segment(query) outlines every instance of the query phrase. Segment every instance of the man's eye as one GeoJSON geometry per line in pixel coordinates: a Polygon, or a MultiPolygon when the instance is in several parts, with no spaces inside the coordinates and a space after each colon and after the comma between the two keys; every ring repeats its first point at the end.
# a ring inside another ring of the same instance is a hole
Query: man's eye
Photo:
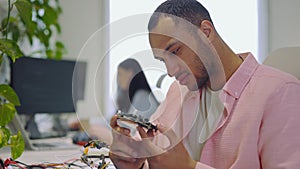
{"type": "Polygon", "coordinates": [[[177,48],[171,52],[172,54],[176,55],[179,50],[179,48],[177,48]]]}

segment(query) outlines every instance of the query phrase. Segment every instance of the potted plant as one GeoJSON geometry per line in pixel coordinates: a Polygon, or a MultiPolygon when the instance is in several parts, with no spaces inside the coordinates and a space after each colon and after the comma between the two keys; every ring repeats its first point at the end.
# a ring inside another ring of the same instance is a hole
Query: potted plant
{"type": "MultiPolygon", "coordinates": [[[[59,4],[59,0],[9,0],[0,2],[0,9],[7,9],[5,17],[1,18],[0,33],[0,69],[4,64],[8,57],[13,63],[17,59],[25,55],[30,56],[36,55],[43,56],[54,59],[61,59],[66,52],[65,48],[62,42],[54,40],[52,36],[61,32],[60,26],[58,20],[59,15],[61,14],[62,10],[59,4]],[[22,48],[26,44],[28,46],[38,48],[34,50],[30,49],[30,50],[22,48]]],[[[11,135],[10,129],[5,126],[12,120],[16,112],[15,106],[19,106],[20,102],[17,95],[9,85],[4,83],[0,85],[0,148],[7,146],[11,146],[11,156],[15,159],[22,155],[24,148],[24,141],[20,132],[15,135],[11,135]]]]}

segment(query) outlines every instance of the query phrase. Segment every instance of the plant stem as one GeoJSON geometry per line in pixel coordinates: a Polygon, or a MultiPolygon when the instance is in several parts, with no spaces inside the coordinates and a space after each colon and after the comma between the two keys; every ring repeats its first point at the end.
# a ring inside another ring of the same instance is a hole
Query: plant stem
{"type": "Polygon", "coordinates": [[[8,29],[7,28],[9,24],[10,15],[11,11],[11,6],[10,8],[11,4],[11,0],[8,0],[8,13],[6,25],[5,24],[4,30],[6,30],[5,33],[5,39],[8,39],[8,29]]]}

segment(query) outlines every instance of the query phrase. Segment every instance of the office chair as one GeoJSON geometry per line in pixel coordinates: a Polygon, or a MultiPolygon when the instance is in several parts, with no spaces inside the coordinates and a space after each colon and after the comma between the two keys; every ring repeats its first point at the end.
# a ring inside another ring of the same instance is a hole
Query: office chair
{"type": "Polygon", "coordinates": [[[298,47],[286,47],[278,49],[270,53],[268,57],[263,61],[263,64],[268,65],[286,72],[291,74],[300,79],[300,46],[298,47]]]}

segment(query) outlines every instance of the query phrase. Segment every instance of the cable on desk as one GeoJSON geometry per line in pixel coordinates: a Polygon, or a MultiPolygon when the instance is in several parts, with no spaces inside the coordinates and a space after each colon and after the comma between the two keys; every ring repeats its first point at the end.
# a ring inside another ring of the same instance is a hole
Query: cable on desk
{"type": "Polygon", "coordinates": [[[62,163],[46,163],[33,164],[29,165],[17,160],[11,159],[13,158],[8,158],[4,161],[0,158],[1,167],[0,169],[9,169],[11,165],[12,166],[21,169],[60,169],[58,168],[65,169],[70,169],[73,167],[77,167],[81,169],[84,168],[88,167],[92,169],[95,168],[100,169],[104,169],[111,163],[105,161],[110,157],[107,155],[102,154],[98,155],[88,155],[89,148],[95,148],[100,149],[104,147],[108,148],[109,147],[106,143],[96,140],[91,140],[93,141],[89,141],[85,146],[84,144],[84,150],[82,155],[77,159],[78,158],[68,160],[62,163]],[[83,165],[77,164],[76,163],[78,162],[83,163],[83,165]],[[91,160],[93,159],[98,159],[96,160],[91,160]]]}

